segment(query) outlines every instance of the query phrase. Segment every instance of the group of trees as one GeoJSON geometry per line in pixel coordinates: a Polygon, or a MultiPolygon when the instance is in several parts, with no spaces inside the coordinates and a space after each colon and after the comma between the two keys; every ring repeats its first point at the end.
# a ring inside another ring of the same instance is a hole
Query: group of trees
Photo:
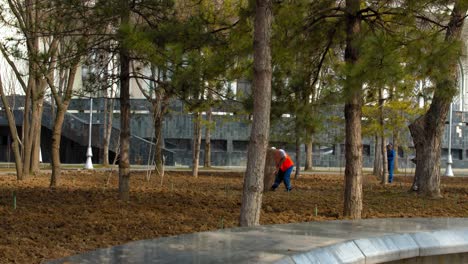
{"type": "MultiPolygon", "coordinates": [[[[294,33],[287,40],[300,39],[310,31],[326,39],[319,33],[330,32],[325,54],[330,57],[332,72],[342,88],[341,93],[344,105],[345,127],[345,168],[344,217],[360,218],[363,206],[362,187],[362,128],[363,106],[372,106],[377,109],[378,128],[374,132],[381,142],[381,159],[385,162],[385,129],[384,106],[392,101],[396,109],[410,109],[404,99],[415,86],[418,80],[427,80],[433,84],[432,90],[433,96],[428,111],[414,120],[406,119],[406,124],[411,122],[410,129],[416,151],[416,177],[420,194],[432,197],[440,197],[440,165],[441,140],[449,105],[456,93],[457,69],[457,59],[461,54],[461,33],[467,13],[468,3],[462,0],[448,1],[374,1],[349,0],[345,1],[304,1],[306,17],[300,24],[299,30],[293,27],[287,28],[294,33]],[[330,30],[327,23],[334,23],[330,30]]],[[[272,64],[269,49],[263,48],[266,52],[254,57],[254,65],[262,65],[262,70],[254,68],[254,109],[254,124],[261,122],[262,126],[252,131],[249,152],[264,153],[253,149],[254,144],[257,148],[264,147],[263,139],[268,137],[268,124],[258,119],[269,113],[270,109],[259,97],[269,94],[271,80],[264,81],[266,74],[281,68],[281,64],[272,64]]],[[[249,158],[244,183],[244,195],[241,213],[241,225],[255,225],[259,223],[259,206],[253,203],[261,203],[262,185],[264,155],[249,158]]],[[[271,25],[272,2],[267,0],[257,0],[256,19],[262,19],[263,23],[255,24],[254,38],[261,37],[265,38],[264,44],[269,45],[270,34],[281,26],[271,25]]],[[[304,91],[310,88],[302,83],[299,91],[293,89],[289,96],[303,103],[312,101],[310,97],[303,97],[304,91]]],[[[295,50],[291,60],[298,61],[307,46],[319,47],[320,40],[309,39],[307,44],[295,50]]],[[[297,69],[288,65],[294,73],[286,73],[279,79],[293,88],[296,80],[292,75],[297,73],[297,69]]],[[[393,117],[394,137],[398,140],[401,119],[393,117]]],[[[321,60],[319,64],[307,63],[306,65],[315,69],[319,76],[323,64],[321,60]]],[[[382,178],[382,182],[386,183],[385,165],[376,171],[382,178]]],[[[278,2],[288,9],[302,1],[278,2]]],[[[295,122],[297,128],[300,120],[296,114],[295,122]]],[[[311,59],[314,55],[308,54],[306,58],[311,59]]],[[[257,46],[255,52],[263,49],[257,46]]],[[[288,29],[281,32],[287,34],[288,29]]],[[[301,16],[301,12],[295,12],[301,16]]],[[[257,41],[257,45],[263,42],[257,41]]],[[[307,81],[311,81],[310,75],[307,81]]]]}
{"type": "MultiPolygon", "coordinates": [[[[176,98],[183,100],[194,119],[193,162],[193,175],[197,177],[203,125],[206,133],[205,166],[210,166],[209,138],[212,125],[212,108],[228,100],[234,101],[227,84],[239,78],[251,80],[253,94],[245,96],[241,105],[253,116],[240,220],[241,225],[257,225],[259,221],[263,189],[263,173],[270,134],[270,123],[279,123],[296,146],[296,161],[300,160],[300,145],[306,144],[306,169],[312,166],[312,143],[330,104],[344,104],[345,160],[344,216],[360,219],[362,207],[362,134],[367,133],[380,140],[381,159],[385,160],[384,141],[391,133],[397,142],[400,132],[411,122],[410,130],[415,144],[417,161],[416,172],[420,194],[440,197],[439,165],[441,138],[449,105],[456,92],[457,59],[461,51],[461,32],[466,16],[468,3],[464,0],[424,1],[298,0],[292,1],[254,0],[249,1],[169,0],[100,0],[94,1],[2,0],[1,22],[13,32],[0,43],[0,50],[25,97],[22,132],[18,133],[0,78],[0,93],[10,125],[19,180],[38,170],[41,119],[45,95],[51,93],[55,106],[52,151],[52,167],[51,188],[59,185],[61,128],[71,99],[78,69],[90,61],[93,68],[92,92],[99,89],[120,94],[119,192],[121,200],[129,200],[130,172],[130,84],[132,79],[152,106],[156,147],[155,162],[158,173],[162,171],[162,125],[170,100],[176,98]],[[433,98],[427,112],[415,119],[414,87],[417,81],[432,83],[433,98]],[[362,123],[363,115],[371,121],[362,123]]],[[[385,166],[377,166],[375,171],[385,180],[385,166]]],[[[110,130],[109,125],[106,131],[108,141],[110,130]]]]}
{"type": "MultiPolygon", "coordinates": [[[[139,1],[84,1],[4,0],[2,4],[1,23],[12,32],[9,36],[4,36],[0,48],[12,74],[22,89],[15,92],[25,95],[24,115],[21,134],[16,131],[15,120],[5,92],[1,92],[3,103],[8,114],[17,166],[17,175],[20,180],[39,170],[40,129],[45,95],[50,94],[55,105],[52,144],[52,174],[50,187],[58,186],[61,172],[60,155],[61,128],[72,96],[87,92],[91,94],[118,94],[120,98],[119,177],[119,187],[122,200],[128,199],[129,188],[130,108],[130,84],[133,79],[152,106],[156,143],[155,160],[158,173],[162,171],[162,124],[171,98],[179,98],[185,100],[189,106],[187,111],[194,112],[196,129],[201,139],[201,126],[211,127],[211,120],[201,124],[202,111],[210,112],[215,103],[216,94],[227,96],[225,84],[230,81],[229,75],[225,74],[234,61],[228,42],[231,35],[225,33],[237,23],[233,12],[238,4],[207,1],[157,1],[153,0],[139,1]],[[87,67],[87,84],[82,91],[73,90],[75,80],[82,77],[77,75],[83,66],[87,67]]],[[[106,133],[105,145],[108,150],[112,119],[112,101],[106,107],[106,133]]],[[[198,159],[200,150],[193,154],[198,159]]],[[[107,154],[104,163],[109,163],[107,154]]],[[[194,176],[198,170],[194,165],[194,176]]],[[[207,158],[206,167],[211,165],[207,158]]]]}

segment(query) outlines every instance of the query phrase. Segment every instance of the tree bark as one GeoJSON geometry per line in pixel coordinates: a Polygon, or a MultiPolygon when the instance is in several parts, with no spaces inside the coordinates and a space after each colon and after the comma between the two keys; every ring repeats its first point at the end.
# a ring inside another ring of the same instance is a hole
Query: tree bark
{"type": "Polygon", "coordinates": [[[58,183],[61,173],[60,148],[61,138],[61,132],[64,119],[66,111],[63,110],[62,107],[58,107],[56,116],[53,128],[52,137],[52,156],[51,161],[52,171],[50,185],[51,189],[57,187],[58,183]]]}
{"type": "Polygon", "coordinates": [[[313,138],[311,137],[308,141],[306,145],[305,144],[306,150],[306,158],[305,167],[305,171],[308,171],[313,169],[313,138]]]}
{"type": "MultiPolygon", "coordinates": [[[[38,102],[36,103],[36,107],[33,111],[33,119],[35,120],[34,125],[35,123],[33,138],[33,143],[31,153],[31,173],[34,175],[38,174],[40,170],[40,163],[39,161],[41,137],[42,117],[43,109],[44,95],[42,94],[39,98],[37,98],[38,102]]],[[[41,94],[43,90],[41,88],[41,94]]]]}
{"type": "MultiPolygon", "coordinates": [[[[25,99],[25,103],[23,116],[22,137],[23,146],[22,147],[23,171],[23,177],[26,178],[30,175],[31,162],[31,158],[32,140],[30,130],[31,132],[32,120],[31,116],[32,98],[32,93],[33,87],[35,83],[31,75],[30,76],[26,93],[25,99]]],[[[30,73],[33,68],[30,64],[29,69],[30,73]]]]}
{"type": "Polygon", "coordinates": [[[26,8],[23,10],[26,14],[18,14],[17,17],[18,21],[24,21],[24,27],[22,27],[23,34],[27,37],[28,63],[29,63],[28,70],[29,77],[26,91],[25,104],[23,119],[23,136],[22,140],[23,144],[22,154],[23,162],[23,175],[25,178],[29,176],[31,169],[31,157],[34,139],[33,138],[35,125],[35,121],[33,117],[38,89],[38,81],[39,69],[38,65],[39,41],[37,29],[38,23],[37,19],[38,9],[37,11],[31,0],[26,0],[26,8]]]}
{"type": "Polygon", "coordinates": [[[156,172],[160,175],[163,175],[164,160],[163,153],[164,140],[163,133],[164,116],[166,113],[169,102],[169,97],[165,95],[158,94],[156,101],[153,105],[154,121],[154,137],[156,140],[154,158],[156,168],[156,172]]]}
{"type": "Polygon", "coordinates": [[[373,176],[374,174],[377,178],[381,179],[382,163],[381,141],[381,138],[376,134],[375,138],[374,155],[374,159],[373,176]]]}
{"type": "Polygon", "coordinates": [[[111,135],[113,119],[113,99],[111,98],[106,98],[105,101],[105,105],[104,110],[105,108],[104,119],[104,129],[103,150],[103,166],[107,167],[110,165],[109,160],[109,148],[111,135]]]}
{"type": "Polygon", "coordinates": [[[269,136],[270,120],[271,98],[271,81],[272,75],[270,37],[271,39],[272,9],[272,0],[255,0],[255,7],[254,36],[254,78],[253,97],[254,103],[253,116],[253,120],[248,151],[246,174],[244,178],[240,223],[241,226],[252,226],[259,225],[260,213],[262,204],[262,200],[265,160],[269,136]]]}
{"type": "Polygon", "coordinates": [[[399,159],[399,133],[398,129],[395,129],[393,132],[393,145],[395,154],[394,157],[394,173],[396,173],[399,169],[398,161],[399,159]]]}
{"type": "MultiPolygon", "coordinates": [[[[434,198],[438,198],[442,197],[440,189],[440,162],[442,137],[445,129],[445,123],[450,105],[457,92],[457,82],[458,66],[456,58],[446,62],[450,73],[441,78],[436,81],[434,95],[427,113],[415,120],[409,127],[416,151],[416,166],[415,177],[417,180],[418,191],[421,195],[434,198]]],[[[446,32],[445,41],[448,43],[461,40],[461,35],[468,6],[465,0],[458,0],[455,3],[446,32]]]]}
{"type": "Polygon", "coordinates": [[[193,157],[192,162],[192,176],[197,177],[198,177],[199,163],[200,156],[201,138],[201,115],[199,112],[195,112],[193,116],[194,118],[193,122],[194,122],[193,140],[192,157],[193,157]]]}
{"type": "Polygon", "coordinates": [[[50,187],[53,188],[57,187],[61,174],[60,147],[61,142],[62,128],[65,117],[72,95],[74,82],[77,70],[78,64],[74,64],[69,71],[67,85],[64,90],[65,90],[62,99],[58,94],[53,86],[52,80],[50,83],[51,89],[54,96],[57,108],[57,112],[55,117],[52,134],[52,147],[51,160],[52,172],[51,176],[50,187]]]}
{"type": "Polygon", "coordinates": [[[162,131],[163,121],[163,117],[161,116],[156,119],[154,123],[155,129],[155,158],[154,156],[156,170],[158,174],[162,174],[163,160],[163,138],[162,131]]]}
{"type": "MultiPolygon", "coordinates": [[[[301,161],[301,154],[300,145],[301,147],[300,137],[298,132],[299,132],[298,128],[296,128],[296,140],[295,145],[296,165],[295,163],[296,170],[295,175],[295,179],[298,179],[300,175],[301,161]]],[[[295,121],[297,122],[297,120],[295,121]]],[[[297,127],[297,123],[296,124],[297,127]]]]}
{"type": "MultiPolygon", "coordinates": [[[[108,68],[109,66],[109,61],[112,57],[109,52],[103,52],[104,59],[104,63],[100,66],[105,67],[103,78],[104,78],[103,82],[105,82],[106,93],[104,118],[104,127],[103,150],[103,166],[107,168],[110,164],[109,157],[109,150],[110,142],[112,134],[113,118],[114,108],[114,88],[112,83],[109,87],[108,84],[111,79],[108,68]]],[[[111,45],[108,43],[103,46],[107,48],[111,45]]],[[[117,153],[114,154],[117,156],[117,153]]]]}
{"type": "Polygon", "coordinates": [[[207,124],[205,127],[205,142],[204,161],[204,167],[208,168],[211,167],[211,136],[212,116],[212,108],[210,107],[207,112],[206,121],[207,119],[207,124]]]}
{"type": "MultiPolygon", "coordinates": [[[[121,46],[119,51],[120,63],[120,116],[120,148],[119,171],[119,197],[121,201],[129,201],[130,189],[130,116],[130,64],[131,60],[129,54],[129,52],[126,47],[121,46]]],[[[121,24],[126,25],[129,21],[129,16],[128,1],[126,0],[122,0],[122,9],[123,11],[121,19],[121,24]]]]}
{"type": "Polygon", "coordinates": [[[388,176],[389,178],[388,171],[388,163],[387,156],[386,141],[384,136],[382,134],[381,136],[381,143],[382,141],[381,147],[382,165],[382,169],[380,174],[381,184],[386,185],[388,182],[388,176]]]}
{"type": "Polygon", "coordinates": [[[276,149],[267,149],[265,165],[264,172],[264,190],[266,191],[270,189],[274,183],[276,175],[274,173],[276,169],[275,156],[276,149]]]}
{"type": "Polygon", "coordinates": [[[9,129],[12,136],[13,154],[14,152],[15,162],[16,168],[17,180],[23,180],[23,171],[22,160],[20,151],[18,131],[17,131],[15,119],[3,89],[3,83],[0,74],[0,95],[6,114],[8,122],[9,129]]]}
{"type": "Polygon", "coordinates": [[[388,176],[387,172],[388,166],[388,162],[386,152],[385,128],[384,115],[384,103],[383,92],[381,88],[379,90],[379,113],[380,135],[381,149],[382,165],[382,169],[380,173],[381,184],[386,185],[388,182],[388,176]]]}
{"type": "MultiPolygon", "coordinates": [[[[357,78],[347,74],[344,90],[347,97],[345,105],[345,115],[346,125],[345,130],[346,134],[345,139],[345,179],[344,202],[344,209],[343,213],[345,217],[349,217],[353,219],[360,219],[362,210],[362,140],[361,136],[362,98],[362,81],[357,78]]],[[[345,61],[347,65],[352,66],[357,63],[359,56],[358,38],[361,33],[361,19],[359,13],[361,0],[346,0],[346,38],[345,61]]]]}

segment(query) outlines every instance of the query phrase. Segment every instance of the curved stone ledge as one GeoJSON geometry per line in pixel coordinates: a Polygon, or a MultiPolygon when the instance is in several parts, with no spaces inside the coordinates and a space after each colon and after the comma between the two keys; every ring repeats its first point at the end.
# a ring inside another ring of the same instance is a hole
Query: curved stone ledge
{"type": "Polygon", "coordinates": [[[350,263],[382,263],[411,258],[454,254],[468,252],[468,218],[396,218],[394,219],[376,219],[335,221],[263,226],[252,228],[236,228],[210,232],[206,232],[149,240],[137,241],[122,245],[90,252],[50,262],[49,263],[204,263],[350,263]]]}
{"type": "Polygon", "coordinates": [[[375,237],[358,239],[316,249],[309,252],[288,256],[275,263],[366,263],[384,263],[394,261],[419,257],[436,256],[443,256],[468,252],[468,228],[461,228],[450,230],[441,230],[429,232],[420,232],[409,234],[387,235],[380,237],[375,237]]]}

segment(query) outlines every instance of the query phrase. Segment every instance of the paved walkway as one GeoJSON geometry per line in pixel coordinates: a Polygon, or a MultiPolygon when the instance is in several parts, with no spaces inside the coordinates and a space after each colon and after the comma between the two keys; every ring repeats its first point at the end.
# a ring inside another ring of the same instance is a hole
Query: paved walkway
{"type": "Polygon", "coordinates": [[[59,260],[51,261],[50,264],[95,263],[220,263],[226,264],[231,263],[378,263],[413,257],[441,255],[468,252],[468,218],[412,218],[396,219],[376,219],[317,222],[229,229],[212,232],[197,233],[151,240],[144,240],[104,249],[98,250],[59,260]]]}

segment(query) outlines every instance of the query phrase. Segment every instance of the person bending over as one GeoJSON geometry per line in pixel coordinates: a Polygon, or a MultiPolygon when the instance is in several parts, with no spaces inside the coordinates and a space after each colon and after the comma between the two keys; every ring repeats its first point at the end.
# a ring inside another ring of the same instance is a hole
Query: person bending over
{"type": "Polygon", "coordinates": [[[277,149],[275,152],[274,157],[276,166],[275,175],[275,181],[272,187],[271,188],[272,191],[275,191],[277,187],[282,183],[280,182],[284,182],[286,189],[289,193],[292,189],[290,181],[290,176],[294,166],[294,164],[292,160],[283,149],[277,149]]]}

